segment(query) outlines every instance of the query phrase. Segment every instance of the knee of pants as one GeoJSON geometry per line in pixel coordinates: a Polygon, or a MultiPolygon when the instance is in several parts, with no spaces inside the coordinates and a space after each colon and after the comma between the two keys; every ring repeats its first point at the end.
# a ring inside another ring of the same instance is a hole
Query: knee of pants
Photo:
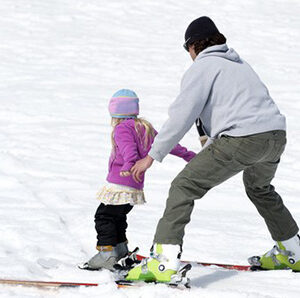
{"type": "Polygon", "coordinates": [[[98,220],[96,221],[95,219],[95,224],[96,228],[100,228],[104,229],[108,227],[115,227],[116,225],[115,221],[110,219],[106,220],[107,219],[100,219],[102,220],[98,220]]]}
{"type": "Polygon", "coordinates": [[[105,215],[102,214],[102,215],[95,216],[94,223],[95,221],[95,226],[98,227],[109,226],[113,226],[117,223],[115,223],[115,219],[113,217],[105,215]]]}
{"type": "Polygon", "coordinates": [[[178,176],[172,181],[171,185],[170,190],[180,188],[188,188],[191,184],[192,182],[186,177],[182,176],[178,176]]]}
{"type": "Polygon", "coordinates": [[[270,183],[272,179],[267,179],[263,177],[260,176],[247,173],[244,170],[243,176],[243,180],[244,186],[247,192],[271,192],[275,189],[274,188],[270,183]]]}
{"type": "Polygon", "coordinates": [[[182,194],[182,199],[188,199],[186,198],[192,199],[190,198],[196,199],[200,198],[206,194],[206,193],[209,189],[203,187],[201,183],[197,183],[195,180],[190,177],[182,176],[184,175],[180,175],[175,178],[171,184],[170,190],[170,194],[172,193],[177,194],[176,198],[177,196],[179,198],[178,194],[182,194]]]}
{"type": "Polygon", "coordinates": [[[126,221],[118,221],[117,220],[116,225],[117,230],[121,230],[119,231],[126,230],[128,226],[128,225],[126,221]]]}
{"type": "Polygon", "coordinates": [[[246,190],[249,189],[251,189],[255,187],[254,185],[255,183],[255,178],[251,175],[248,173],[247,174],[244,170],[243,175],[243,183],[246,190]]]}
{"type": "Polygon", "coordinates": [[[183,178],[178,175],[179,176],[175,177],[171,183],[171,187],[175,187],[181,184],[183,180],[183,178]]]}
{"type": "Polygon", "coordinates": [[[273,186],[271,185],[266,185],[268,186],[256,187],[245,187],[246,193],[247,193],[249,197],[254,197],[258,198],[258,197],[262,199],[267,198],[270,196],[268,195],[273,195],[275,190],[273,186]]]}

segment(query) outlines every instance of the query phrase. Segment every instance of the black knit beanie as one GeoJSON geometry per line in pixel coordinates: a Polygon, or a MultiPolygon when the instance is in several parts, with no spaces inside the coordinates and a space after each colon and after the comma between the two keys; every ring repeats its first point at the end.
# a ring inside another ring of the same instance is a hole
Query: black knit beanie
{"type": "Polygon", "coordinates": [[[197,40],[203,40],[212,36],[219,32],[218,28],[216,26],[212,20],[208,17],[207,16],[203,16],[196,19],[190,24],[186,30],[185,35],[185,46],[187,46],[197,40]]]}

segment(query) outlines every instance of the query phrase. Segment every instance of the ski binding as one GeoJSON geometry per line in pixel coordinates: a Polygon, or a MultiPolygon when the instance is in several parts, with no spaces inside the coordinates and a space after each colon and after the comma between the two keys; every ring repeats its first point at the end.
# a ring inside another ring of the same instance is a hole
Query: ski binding
{"type": "Polygon", "coordinates": [[[139,280],[132,281],[124,279],[120,279],[115,281],[119,287],[123,287],[140,286],[148,284],[165,284],[168,286],[181,289],[188,288],[190,288],[190,279],[186,277],[186,273],[190,270],[191,270],[192,266],[191,264],[187,264],[179,270],[177,274],[172,275],[171,278],[170,282],[147,281],[139,280]]]}

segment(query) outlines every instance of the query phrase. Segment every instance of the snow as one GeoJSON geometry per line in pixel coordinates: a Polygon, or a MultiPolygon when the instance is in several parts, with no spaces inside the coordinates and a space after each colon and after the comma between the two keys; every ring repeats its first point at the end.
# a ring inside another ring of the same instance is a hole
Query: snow
{"type": "MultiPolygon", "coordinates": [[[[98,204],[94,196],[105,180],[110,147],[110,120],[107,110],[108,100],[115,91],[122,88],[130,88],[136,91],[141,101],[141,114],[159,129],[167,116],[167,109],[179,90],[181,76],[192,62],[182,47],[184,30],[191,21],[201,15],[210,15],[228,39],[228,44],[252,65],[266,84],[288,122],[288,143],[274,183],[296,220],[300,223],[299,186],[300,129],[299,78],[299,26],[300,4],[295,0],[244,1],[224,0],[149,1],[85,0],[2,0],[0,4],[0,145],[0,266],[1,278],[95,282],[104,284],[98,287],[50,290],[0,285],[0,297],[119,297],[260,297],[299,297],[299,276],[290,272],[237,272],[214,268],[193,267],[189,275],[192,280],[192,289],[185,292],[162,285],[118,290],[113,282],[111,272],[87,272],[78,270],[75,265],[90,258],[95,252],[95,236],[93,216],[98,204]]],[[[263,221],[244,193],[240,174],[210,191],[201,201],[197,202],[185,237],[183,259],[210,262],[246,264],[247,257],[263,253],[272,247],[273,243],[263,221]]],[[[133,209],[129,216],[128,236],[131,248],[139,246],[142,254],[148,254],[157,222],[162,214],[170,183],[184,165],[183,161],[170,155],[162,164],[157,163],[148,171],[145,189],[148,204],[133,209]]],[[[180,143],[195,151],[201,150],[194,127],[180,143]]]]}

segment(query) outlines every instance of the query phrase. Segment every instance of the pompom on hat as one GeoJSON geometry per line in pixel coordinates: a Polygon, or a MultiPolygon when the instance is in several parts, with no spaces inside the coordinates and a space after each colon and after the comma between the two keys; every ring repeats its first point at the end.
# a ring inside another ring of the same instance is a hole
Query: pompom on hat
{"type": "Polygon", "coordinates": [[[113,95],[109,103],[109,110],[111,117],[118,118],[136,118],[136,117],[139,113],[139,99],[137,95],[134,91],[127,89],[122,89],[113,94],[113,95]]]}

